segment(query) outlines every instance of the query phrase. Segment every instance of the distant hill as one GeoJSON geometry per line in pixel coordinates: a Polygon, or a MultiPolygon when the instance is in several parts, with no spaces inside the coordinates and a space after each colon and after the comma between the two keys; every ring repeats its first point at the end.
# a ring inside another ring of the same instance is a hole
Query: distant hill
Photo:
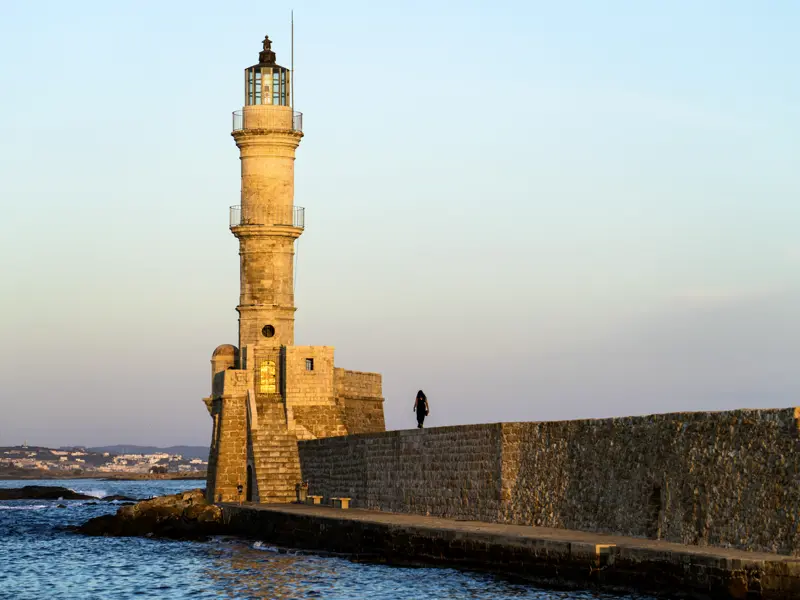
{"type": "Polygon", "coordinates": [[[92,452],[108,452],[114,454],[145,454],[160,453],[179,454],[188,459],[195,458],[199,458],[203,460],[208,460],[209,454],[209,448],[205,446],[184,446],[160,447],[132,445],[110,445],[112,446],[94,447],[86,449],[92,452]]]}

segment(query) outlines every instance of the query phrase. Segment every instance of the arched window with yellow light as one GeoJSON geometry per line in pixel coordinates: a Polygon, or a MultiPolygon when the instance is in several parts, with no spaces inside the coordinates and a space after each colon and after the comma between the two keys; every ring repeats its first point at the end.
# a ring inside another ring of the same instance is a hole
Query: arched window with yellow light
{"type": "Polygon", "coordinates": [[[276,362],[273,360],[262,360],[259,365],[259,394],[273,394],[277,393],[277,383],[276,362]]]}

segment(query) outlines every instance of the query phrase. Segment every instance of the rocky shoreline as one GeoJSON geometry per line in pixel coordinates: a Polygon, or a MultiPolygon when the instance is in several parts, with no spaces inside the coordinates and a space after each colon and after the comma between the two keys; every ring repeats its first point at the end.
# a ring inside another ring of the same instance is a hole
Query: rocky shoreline
{"type": "Polygon", "coordinates": [[[91,519],[82,525],[68,528],[73,532],[91,536],[114,536],[127,537],[136,536],[188,540],[204,540],[223,533],[222,511],[216,506],[207,502],[204,489],[195,489],[171,495],[158,497],[122,507],[113,515],[105,515],[91,519]]]}
{"type": "Polygon", "coordinates": [[[193,540],[203,540],[222,533],[222,512],[220,508],[206,501],[204,489],[194,489],[170,495],[141,500],[119,495],[113,495],[100,498],[81,493],[59,486],[25,486],[21,488],[0,488],[0,500],[51,500],[58,501],[81,500],[94,500],[92,503],[117,501],[124,503],[115,514],[105,515],[94,518],[79,526],[70,526],[68,530],[91,536],[135,536],[193,540]]]}
{"type": "Polygon", "coordinates": [[[0,488],[0,501],[5,500],[27,500],[31,499],[40,500],[95,500],[108,502],[115,501],[136,502],[136,499],[118,495],[108,496],[101,498],[76,492],[68,488],[56,486],[25,486],[21,488],[0,488]]]}

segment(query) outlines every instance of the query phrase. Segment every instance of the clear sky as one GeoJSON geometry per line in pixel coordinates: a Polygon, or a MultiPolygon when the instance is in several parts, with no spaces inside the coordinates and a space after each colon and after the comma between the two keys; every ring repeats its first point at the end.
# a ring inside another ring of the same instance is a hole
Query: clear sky
{"type": "Polygon", "coordinates": [[[238,247],[228,228],[228,205],[239,204],[239,158],[230,134],[231,112],[242,107],[243,69],[256,62],[263,34],[269,33],[281,64],[289,65],[289,10],[295,9],[296,109],[303,111],[305,135],[296,162],[296,205],[306,206],[306,231],[298,243],[296,343],[335,346],[338,367],[383,373],[388,428],[412,427],[414,393],[422,387],[431,399],[430,425],[517,420],[543,420],[800,404],[800,77],[800,5],[791,1],[555,2],[182,2],[5,1],[0,26],[0,269],[0,409],[0,444],[208,444],[211,422],[200,399],[210,390],[210,354],[217,345],[237,339],[238,247]]]}

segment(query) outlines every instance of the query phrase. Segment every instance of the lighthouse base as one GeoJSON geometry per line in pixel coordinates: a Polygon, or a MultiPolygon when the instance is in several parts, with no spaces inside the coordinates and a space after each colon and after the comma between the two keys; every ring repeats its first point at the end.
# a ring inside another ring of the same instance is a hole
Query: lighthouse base
{"type": "Polygon", "coordinates": [[[295,498],[295,486],[301,479],[297,441],[362,433],[385,431],[381,375],[334,368],[334,348],[325,346],[251,346],[244,348],[239,365],[232,358],[229,365],[212,360],[212,394],[204,400],[213,422],[207,481],[207,499],[213,502],[250,501],[264,503],[287,502],[295,498]]]}

